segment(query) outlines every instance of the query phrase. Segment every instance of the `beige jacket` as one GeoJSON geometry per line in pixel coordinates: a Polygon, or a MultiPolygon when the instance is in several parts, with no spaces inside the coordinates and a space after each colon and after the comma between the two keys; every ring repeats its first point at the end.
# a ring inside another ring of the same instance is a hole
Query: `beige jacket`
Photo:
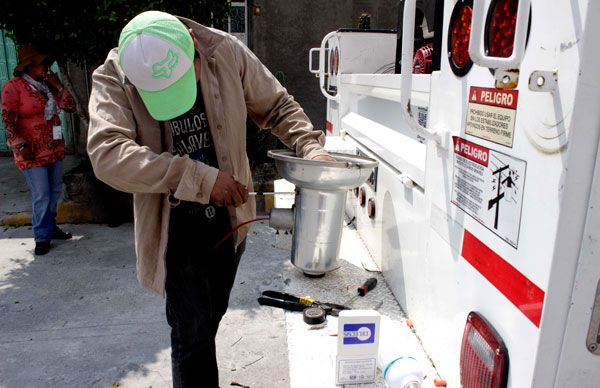
{"type": "MultiPolygon", "coordinates": [[[[165,258],[167,245],[170,208],[168,198],[171,193],[177,199],[207,203],[218,173],[217,169],[186,157],[174,156],[171,151],[172,141],[168,124],[162,139],[159,123],[150,116],[136,90],[126,79],[118,63],[117,49],[113,49],[102,66],[95,70],[89,107],[90,123],[87,148],[95,173],[98,178],[117,189],[134,194],[135,238],[138,279],[142,285],[164,295],[166,273],[165,258]]],[[[245,45],[229,34],[180,18],[189,27],[193,29],[200,43],[201,74],[200,81],[208,120],[220,169],[229,173],[252,190],[252,178],[246,151],[246,121],[247,113],[261,128],[268,128],[300,157],[310,158],[325,153],[321,147],[324,141],[323,132],[315,130],[301,108],[267,69],[245,45]]],[[[255,203],[252,197],[247,203],[237,208],[229,207],[231,225],[236,226],[255,217],[255,203]]],[[[235,236],[236,246],[244,239],[250,225],[239,228],[235,236]]]]}

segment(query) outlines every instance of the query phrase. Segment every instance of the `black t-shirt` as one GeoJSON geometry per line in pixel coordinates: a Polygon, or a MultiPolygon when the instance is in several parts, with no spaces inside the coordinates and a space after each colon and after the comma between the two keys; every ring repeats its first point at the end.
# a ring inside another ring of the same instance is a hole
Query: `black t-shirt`
{"type": "Polygon", "coordinates": [[[199,83],[198,82],[196,102],[193,107],[187,112],[169,121],[173,140],[174,153],[182,156],[187,155],[192,159],[197,160],[213,167],[218,167],[218,165],[213,143],[199,83]]]}
{"type": "MultiPolygon", "coordinates": [[[[218,167],[216,155],[199,83],[198,82],[196,102],[193,107],[187,112],[169,121],[171,130],[173,149],[173,153],[182,156],[188,155],[191,159],[196,160],[213,167],[218,167]]],[[[186,218],[192,217],[198,222],[205,224],[212,224],[219,218],[227,217],[226,209],[218,207],[212,203],[205,205],[194,202],[181,201],[179,205],[174,208],[172,214],[179,217],[183,216],[186,218]]]]}

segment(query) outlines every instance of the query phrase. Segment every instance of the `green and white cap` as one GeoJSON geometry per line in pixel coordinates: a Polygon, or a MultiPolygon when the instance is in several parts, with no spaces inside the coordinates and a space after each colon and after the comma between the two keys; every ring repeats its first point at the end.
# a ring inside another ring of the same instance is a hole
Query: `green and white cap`
{"type": "Polygon", "coordinates": [[[175,17],[167,13],[156,11],[147,11],[136,16],[124,27],[120,35],[118,49],[119,63],[130,82],[135,86],[151,116],[157,120],[163,121],[172,119],[188,111],[195,102],[197,92],[194,65],[194,44],[189,32],[184,24],[175,17]]]}

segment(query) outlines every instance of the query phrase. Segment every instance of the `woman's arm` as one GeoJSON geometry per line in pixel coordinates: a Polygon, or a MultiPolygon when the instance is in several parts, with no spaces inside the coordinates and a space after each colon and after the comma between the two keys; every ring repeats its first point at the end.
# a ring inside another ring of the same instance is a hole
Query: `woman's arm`
{"type": "Polygon", "coordinates": [[[20,154],[24,160],[30,160],[33,156],[30,147],[24,138],[20,136],[17,125],[18,115],[18,110],[20,103],[20,93],[17,82],[16,84],[13,78],[5,84],[2,90],[2,101],[1,105],[2,109],[2,121],[6,132],[8,145],[12,146],[16,154],[20,154]]]}
{"type": "Polygon", "coordinates": [[[56,92],[52,94],[54,94],[56,98],[57,104],[61,109],[71,113],[75,111],[76,107],[76,104],[74,99],[70,92],[63,86],[60,80],[56,74],[50,72],[45,79],[46,83],[50,85],[56,92]]]}

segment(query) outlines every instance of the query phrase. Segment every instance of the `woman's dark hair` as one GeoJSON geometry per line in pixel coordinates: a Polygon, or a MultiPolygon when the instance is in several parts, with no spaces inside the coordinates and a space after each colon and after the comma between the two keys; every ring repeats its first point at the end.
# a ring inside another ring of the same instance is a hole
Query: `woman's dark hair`
{"type": "MultiPolygon", "coordinates": [[[[28,72],[28,71],[31,66],[31,64],[28,65],[20,71],[14,70],[13,72],[13,76],[15,77],[19,77],[28,72]]],[[[45,66],[51,67],[55,60],[52,56],[47,56],[42,62],[42,64],[47,65],[45,66]]]]}
{"type": "Polygon", "coordinates": [[[51,67],[55,60],[52,56],[48,56],[41,62],[49,67],[51,67]]]}

